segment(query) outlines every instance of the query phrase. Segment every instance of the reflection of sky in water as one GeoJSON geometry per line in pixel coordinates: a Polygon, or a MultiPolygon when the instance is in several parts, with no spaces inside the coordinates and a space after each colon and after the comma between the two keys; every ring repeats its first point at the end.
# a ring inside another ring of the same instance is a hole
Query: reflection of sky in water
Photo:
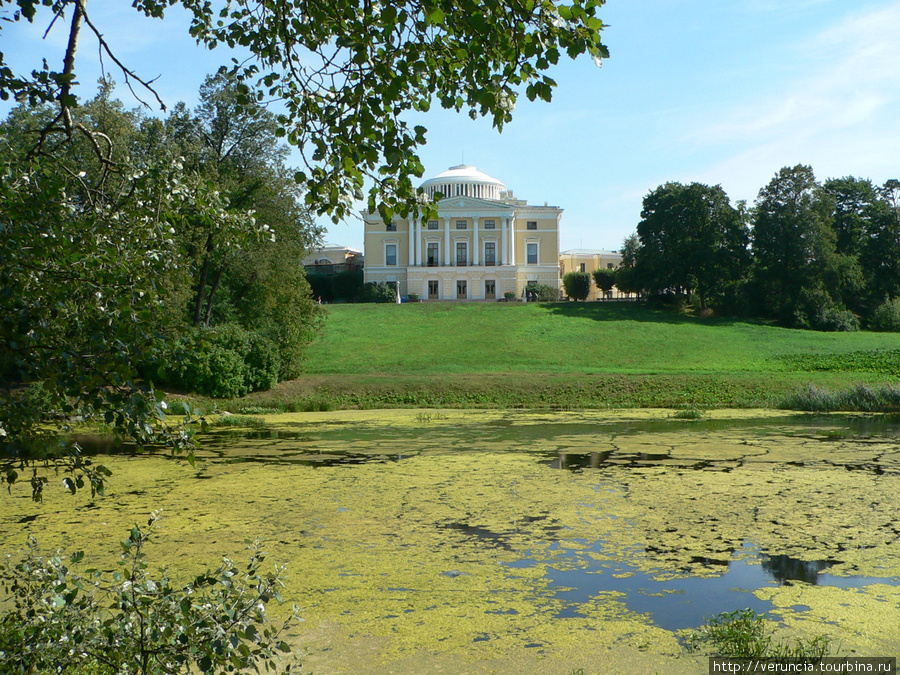
{"type": "MultiPolygon", "coordinates": [[[[772,604],[754,596],[753,591],[766,586],[799,583],[846,588],[858,588],[875,583],[898,584],[898,578],[880,578],[832,575],[823,572],[838,561],[804,561],[782,555],[770,556],[756,552],[754,547],[745,546],[742,553],[755,555],[731,561],[712,560],[695,562],[722,570],[718,577],[688,577],[658,581],[652,575],[620,561],[597,561],[582,555],[589,552],[602,553],[602,542],[578,551],[559,548],[558,543],[548,547],[558,555],[546,563],[550,590],[556,590],[552,598],[566,602],[567,606],[558,613],[559,617],[583,616],[578,608],[604,592],[624,593],[624,604],[631,611],[649,615],[655,624],[667,630],[675,630],[700,626],[708,618],[723,612],[746,608],[762,613],[772,609],[772,604]],[[561,556],[565,563],[553,565],[561,556]]],[[[513,575],[516,568],[529,568],[542,561],[531,557],[508,565],[513,575]]]]}

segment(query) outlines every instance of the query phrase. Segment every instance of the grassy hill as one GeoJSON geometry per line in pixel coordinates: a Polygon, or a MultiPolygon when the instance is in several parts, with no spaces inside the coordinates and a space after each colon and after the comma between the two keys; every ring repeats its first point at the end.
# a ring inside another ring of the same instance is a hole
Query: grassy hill
{"type": "Polygon", "coordinates": [[[880,383],[900,380],[900,335],[883,333],[825,333],[786,329],[759,322],[695,318],[633,304],[420,303],[400,305],[331,305],[324,335],[309,349],[307,375],[260,398],[290,400],[317,397],[338,406],[425,405],[547,405],[574,407],[637,405],[693,406],[761,405],[807,382],[834,388],[859,382],[880,383]]]}

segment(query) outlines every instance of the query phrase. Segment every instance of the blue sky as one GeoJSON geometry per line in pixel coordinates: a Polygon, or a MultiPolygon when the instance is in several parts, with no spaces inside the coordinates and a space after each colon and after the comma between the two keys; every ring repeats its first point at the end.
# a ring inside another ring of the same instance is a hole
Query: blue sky
{"type": "MultiPolygon", "coordinates": [[[[820,179],[854,174],[881,183],[900,174],[900,0],[610,0],[601,11],[611,56],[598,69],[588,57],[562,63],[550,74],[559,83],[552,103],[531,103],[521,96],[513,120],[499,135],[487,121],[437,109],[409,120],[429,128],[428,141],[421,154],[428,178],[463,160],[504,181],[521,199],[562,206],[561,248],[617,248],[639,222],[642,197],[665,181],[720,183],[733,200],[752,200],[780,167],[810,163],[820,179]]],[[[167,105],[182,100],[193,107],[202,78],[229,57],[225,51],[205,52],[192,44],[178,10],[162,22],[142,19],[122,0],[92,0],[88,8],[119,56],[145,77],[161,76],[156,85],[167,105]]],[[[61,57],[66,35],[57,27],[42,45],[44,25],[4,27],[1,48],[11,62],[31,64],[37,53],[61,57]]],[[[96,45],[84,34],[78,65],[83,95],[90,95],[99,72],[96,45]]],[[[335,225],[328,222],[327,242],[362,247],[362,223],[356,219],[335,225]]],[[[119,96],[128,103],[134,100],[123,86],[119,96]]]]}

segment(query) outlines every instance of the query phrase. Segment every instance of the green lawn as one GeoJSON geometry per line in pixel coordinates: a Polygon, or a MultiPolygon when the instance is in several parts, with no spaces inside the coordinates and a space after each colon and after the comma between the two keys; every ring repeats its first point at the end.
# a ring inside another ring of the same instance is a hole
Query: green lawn
{"type": "Polygon", "coordinates": [[[567,374],[636,373],[644,374],[695,373],[781,372],[793,368],[783,357],[900,348],[900,335],[884,333],[827,333],[786,329],[760,323],[719,319],[702,320],[632,304],[423,303],[399,305],[331,305],[324,335],[309,351],[308,370],[309,374],[420,374],[537,372],[567,374]]]}
{"type": "Polygon", "coordinates": [[[883,333],[826,333],[785,329],[760,322],[695,318],[633,304],[422,303],[399,305],[331,305],[324,333],[309,350],[305,376],[224,406],[236,411],[253,406],[273,406],[293,410],[363,407],[539,407],[572,408],[638,407],[752,407],[778,405],[785,395],[809,384],[829,390],[841,390],[859,382],[876,385],[900,381],[900,335],[883,333]]]}

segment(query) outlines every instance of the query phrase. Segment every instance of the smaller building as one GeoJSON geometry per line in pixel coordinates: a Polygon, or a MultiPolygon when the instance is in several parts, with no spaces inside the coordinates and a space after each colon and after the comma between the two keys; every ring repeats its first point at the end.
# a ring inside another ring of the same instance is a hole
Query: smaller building
{"type": "MultiPolygon", "coordinates": [[[[599,249],[570,249],[560,253],[560,272],[562,276],[570,272],[584,272],[592,275],[593,271],[599,269],[607,269],[614,270],[621,264],[622,255],[616,251],[610,251],[599,249]]],[[[586,300],[617,299],[631,297],[621,293],[615,287],[607,298],[601,298],[601,291],[596,287],[592,277],[591,282],[591,292],[586,300]]]]}
{"type": "Polygon", "coordinates": [[[302,262],[307,274],[335,274],[364,268],[364,258],[361,251],[350,247],[334,245],[328,245],[312,251],[302,262]]]}

